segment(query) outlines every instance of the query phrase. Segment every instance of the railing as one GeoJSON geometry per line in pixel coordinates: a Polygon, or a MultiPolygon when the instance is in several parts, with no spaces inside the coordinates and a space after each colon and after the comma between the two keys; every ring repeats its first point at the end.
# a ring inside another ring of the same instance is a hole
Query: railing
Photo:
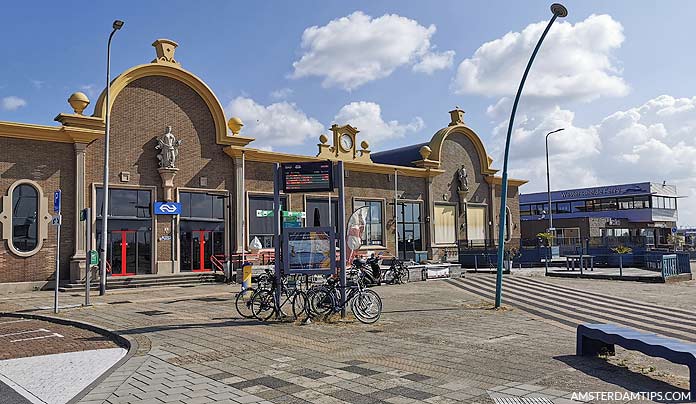
{"type": "Polygon", "coordinates": [[[225,264],[227,260],[227,256],[223,255],[212,255],[210,258],[211,263],[214,269],[214,271],[219,271],[224,272],[225,264]]]}

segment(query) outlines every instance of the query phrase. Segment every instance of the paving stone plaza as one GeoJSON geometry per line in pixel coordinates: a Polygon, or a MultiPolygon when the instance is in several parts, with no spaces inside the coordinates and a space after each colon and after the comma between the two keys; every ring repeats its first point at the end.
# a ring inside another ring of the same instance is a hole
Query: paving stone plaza
{"type": "MultiPolygon", "coordinates": [[[[80,399],[82,403],[210,403],[214,402],[335,403],[493,403],[496,398],[547,399],[539,402],[570,403],[574,392],[601,391],[684,391],[688,386],[688,369],[619,349],[616,358],[576,358],[572,311],[562,312],[573,292],[593,281],[592,292],[623,300],[628,284],[620,282],[546,279],[535,276],[512,275],[506,278],[506,308],[492,311],[490,298],[463,290],[475,284],[485,294],[494,277],[479,274],[463,279],[440,280],[377,288],[384,301],[383,318],[371,326],[349,320],[305,325],[287,322],[262,323],[238,317],[232,302],[237,286],[224,285],[157,288],[146,291],[113,291],[103,298],[93,297],[93,307],[63,309],[59,317],[90,323],[113,331],[138,344],[131,357],[80,399]],[[547,288],[536,294],[540,302],[564,289],[569,298],[558,298],[556,313],[528,306],[519,286],[526,281],[529,290],[547,288]]],[[[679,300],[684,312],[693,305],[695,282],[639,285],[652,307],[669,307],[670,296],[686,296],[679,300]]],[[[41,308],[53,297],[45,292],[0,299],[0,311],[49,314],[41,308]]],[[[696,321],[682,321],[676,336],[693,343],[696,321]]],[[[617,316],[597,298],[596,315],[617,316]]],[[[61,296],[63,305],[80,304],[81,294],[61,296]]],[[[644,323],[644,327],[668,327],[669,317],[644,323]]],[[[579,314],[588,304],[576,299],[579,314]]]]}

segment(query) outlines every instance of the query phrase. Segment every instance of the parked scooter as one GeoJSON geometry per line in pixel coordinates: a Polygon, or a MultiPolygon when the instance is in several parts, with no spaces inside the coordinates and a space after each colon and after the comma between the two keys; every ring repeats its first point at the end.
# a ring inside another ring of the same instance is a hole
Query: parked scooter
{"type": "Polygon", "coordinates": [[[359,270],[364,273],[364,280],[366,284],[371,285],[381,285],[381,269],[379,263],[380,258],[373,253],[369,258],[365,259],[358,257],[354,259],[352,263],[354,268],[359,270]]]}

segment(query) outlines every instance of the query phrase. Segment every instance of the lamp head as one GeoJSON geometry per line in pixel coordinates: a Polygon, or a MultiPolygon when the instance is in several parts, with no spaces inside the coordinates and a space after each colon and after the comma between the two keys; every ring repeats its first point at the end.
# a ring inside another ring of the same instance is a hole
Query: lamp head
{"type": "Polygon", "coordinates": [[[568,11],[566,7],[559,3],[553,3],[550,8],[553,14],[558,17],[565,17],[568,15],[568,11]]]}
{"type": "Polygon", "coordinates": [[[124,21],[120,20],[115,20],[113,23],[113,29],[116,30],[120,30],[124,24],[124,21]]]}

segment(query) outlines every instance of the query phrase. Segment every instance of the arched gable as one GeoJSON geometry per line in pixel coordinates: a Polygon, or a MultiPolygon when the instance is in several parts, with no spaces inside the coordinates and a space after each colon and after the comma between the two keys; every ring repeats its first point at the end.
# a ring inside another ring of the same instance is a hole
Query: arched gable
{"type": "MultiPolygon", "coordinates": [[[[223,107],[211,89],[199,78],[195,75],[174,63],[154,63],[140,65],[130,68],[114,79],[111,84],[110,109],[119,93],[131,83],[140,78],[151,76],[163,76],[177,80],[185,84],[196,92],[203,99],[211,113],[215,124],[216,139],[216,143],[223,145],[229,145],[233,143],[233,138],[227,135],[227,131],[226,120],[223,107]]],[[[99,97],[95,106],[93,117],[105,118],[106,110],[105,100],[106,94],[106,90],[104,90],[99,97]]]]}
{"type": "Polygon", "coordinates": [[[474,131],[464,125],[460,124],[446,127],[435,133],[428,146],[431,150],[428,160],[441,162],[442,148],[446,139],[450,136],[464,136],[470,140],[476,149],[481,167],[481,174],[486,175],[494,175],[498,170],[490,168],[492,160],[488,155],[480,138],[474,131]]]}

